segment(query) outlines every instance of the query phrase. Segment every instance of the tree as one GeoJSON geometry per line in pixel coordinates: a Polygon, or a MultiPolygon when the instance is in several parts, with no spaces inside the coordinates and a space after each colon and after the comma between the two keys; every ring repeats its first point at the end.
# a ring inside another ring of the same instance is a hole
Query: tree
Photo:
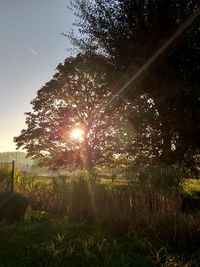
{"type": "MultiPolygon", "coordinates": [[[[98,55],[102,55],[112,62],[115,77],[121,77],[121,81],[116,89],[118,91],[121,85],[125,84],[141,67],[145,65],[148,59],[155,54],[158,50],[190,16],[199,12],[200,8],[200,4],[198,0],[183,1],[181,0],[168,0],[164,1],[160,0],[119,0],[115,1],[111,0],[106,1],[92,0],[82,1],[74,0],[73,5],[77,19],[76,25],[77,25],[81,34],[77,39],[72,33],[70,37],[76,46],[83,51],[88,51],[93,54],[98,55]]],[[[176,40],[170,47],[145,70],[138,80],[131,84],[124,93],[124,97],[133,102],[142,95],[147,95],[149,99],[152,99],[159,116],[160,126],[160,139],[156,145],[162,144],[159,158],[163,161],[170,163],[175,162],[182,159],[187,152],[191,150],[193,154],[200,149],[200,142],[198,137],[200,133],[200,90],[199,69],[200,47],[199,43],[200,29],[200,18],[198,16],[192,25],[188,25],[187,30],[181,35],[176,40]]],[[[154,120],[154,113],[152,113],[151,121],[154,120]]]]}
{"type": "Polygon", "coordinates": [[[111,165],[114,158],[114,153],[122,153],[123,143],[119,150],[119,138],[122,125],[127,121],[126,114],[127,104],[123,103],[112,108],[106,105],[111,95],[111,89],[108,88],[105,69],[101,63],[101,57],[89,58],[91,57],[78,54],[75,58],[71,57],[67,58],[64,63],[58,65],[57,71],[52,80],[48,82],[38,91],[37,96],[31,103],[33,107],[33,112],[26,113],[26,119],[27,129],[22,130],[21,134],[16,138],[17,148],[22,147],[27,151],[29,156],[39,160],[40,164],[49,166],[53,169],[69,166],[84,167],[91,173],[94,165],[106,163],[111,165]],[[70,134],[75,130],[75,140],[70,134]]]}

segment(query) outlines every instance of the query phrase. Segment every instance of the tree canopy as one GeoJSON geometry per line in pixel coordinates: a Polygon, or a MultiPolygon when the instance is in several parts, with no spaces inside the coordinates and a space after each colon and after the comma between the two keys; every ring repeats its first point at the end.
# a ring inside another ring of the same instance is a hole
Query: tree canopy
{"type": "Polygon", "coordinates": [[[79,30],[80,35],[69,34],[70,39],[80,52],[76,57],[67,58],[64,63],[59,65],[53,79],[48,82],[38,91],[38,96],[32,101],[33,112],[26,113],[26,121],[27,127],[16,139],[17,145],[27,150],[29,156],[38,158],[41,164],[49,165],[53,168],[70,165],[84,166],[90,171],[94,164],[110,163],[119,156],[129,158],[136,162],[140,158],[145,158],[149,162],[155,159],[169,164],[180,163],[189,155],[192,159],[195,154],[199,153],[200,141],[198,137],[200,133],[200,80],[199,76],[200,64],[200,4],[198,0],[183,1],[179,0],[115,0],[102,1],[98,0],[73,0],[72,5],[76,18],[75,24],[79,30]],[[73,139],[70,133],[76,128],[82,131],[82,140],[73,139]]]}
{"type": "MultiPolygon", "coordinates": [[[[175,32],[185,25],[185,31],[178,35],[172,44],[146,69],[138,79],[128,86],[123,96],[134,103],[134,101],[144,95],[148,98],[152,100],[158,115],[159,123],[159,138],[157,138],[157,146],[161,146],[159,158],[164,161],[170,163],[176,162],[182,160],[187,153],[194,154],[200,149],[200,142],[198,137],[200,134],[200,92],[199,88],[200,84],[199,74],[200,66],[199,60],[200,56],[200,18],[199,14],[200,8],[200,4],[198,0],[183,1],[181,0],[168,0],[164,1],[158,0],[119,0],[115,1],[111,0],[106,1],[92,0],[80,1],[74,0],[72,7],[77,18],[76,24],[80,32],[80,36],[70,35],[71,40],[81,51],[88,52],[94,55],[101,55],[111,62],[115,74],[114,79],[120,77],[116,90],[117,91],[139,70],[144,67],[149,58],[155,55],[159,48],[168,41],[175,32]]],[[[152,122],[156,116],[154,111],[151,118],[143,117],[143,121],[148,120],[152,122]]],[[[132,121],[134,125],[134,115],[132,121]]]]}
{"type": "Polygon", "coordinates": [[[28,152],[28,156],[39,159],[40,164],[50,166],[54,169],[69,166],[78,167],[85,166],[90,172],[94,164],[111,164],[115,153],[119,154],[123,152],[123,148],[126,144],[125,135],[123,138],[123,129],[128,117],[126,117],[127,103],[120,102],[120,105],[115,105],[115,107],[105,106],[113,92],[108,86],[105,69],[101,63],[101,59],[97,58],[91,60],[90,58],[79,54],[77,57],[70,57],[65,60],[64,64],[58,64],[56,75],[38,91],[37,96],[31,103],[33,107],[33,112],[26,113],[26,119],[27,129],[22,130],[21,134],[16,139],[18,148],[23,147],[28,152]],[[71,134],[74,129],[80,129],[75,140],[71,134]],[[93,67],[95,62],[98,67],[93,67]]]}

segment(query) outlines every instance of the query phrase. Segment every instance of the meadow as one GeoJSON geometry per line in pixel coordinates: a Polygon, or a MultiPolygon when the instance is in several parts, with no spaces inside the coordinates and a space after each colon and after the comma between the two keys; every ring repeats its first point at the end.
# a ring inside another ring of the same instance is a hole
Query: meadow
{"type": "Polygon", "coordinates": [[[200,242],[200,214],[198,210],[199,201],[198,196],[200,181],[196,179],[189,179],[176,183],[177,172],[172,169],[163,169],[161,170],[149,170],[140,174],[143,178],[126,179],[122,177],[110,177],[91,179],[86,172],[82,171],[72,175],[55,177],[39,177],[16,173],[15,184],[15,191],[27,197],[29,201],[29,206],[23,221],[10,225],[2,227],[0,238],[1,243],[0,256],[1,266],[114,266],[199,266],[200,260],[199,246],[200,242]],[[21,263],[16,263],[16,258],[21,259],[21,263]],[[40,263],[35,263],[36,258],[40,259],[40,263]]]}

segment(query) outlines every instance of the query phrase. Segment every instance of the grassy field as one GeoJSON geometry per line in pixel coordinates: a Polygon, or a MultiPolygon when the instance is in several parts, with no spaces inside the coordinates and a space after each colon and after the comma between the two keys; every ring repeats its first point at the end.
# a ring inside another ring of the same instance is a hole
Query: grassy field
{"type": "MultiPolygon", "coordinates": [[[[118,179],[112,180],[107,178],[99,179],[95,182],[90,180],[84,173],[80,173],[73,177],[36,177],[16,176],[15,185],[15,190],[28,198],[31,209],[26,213],[25,221],[6,226],[0,227],[0,267],[47,266],[81,266],[85,267],[118,266],[137,267],[141,266],[182,267],[200,267],[200,252],[199,248],[200,238],[200,213],[196,210],[182,211],[182,194],[198,197],[200,181],[194,179],[183,181],[183,190],[174,183],[174,173],[170,170],[162,174],[167,184],[160,180],[160,173],[155,172],[152,180],[148,181],[148,175],[144,173],[144,182],[138,182],[134,180],[118,179]],[[173,183],[169,184],[170,178],[173,183]],[[153,178],[157,177],[158,181],[153,178]]],[[[9,210],[9,205],[5,210],[9,210]]]]}
{"type": "Polygon", "coordinates": [[[34,266],[48,267],[59,266],[71,266],[75,267],[82,266],[102,266],[116,267],[129,266],[146,267],[154,266],[152,257],[143,242],[114,235],[100,228],[93,227],[85,223],[69,221],[65,218],[50,216],[44,213],[34,212],[30,220],[25,222],[10,226],[0,229],[0,267],[21,267],[25,266],[29,267],[34,266]]]}
{"type": "Polygon", "coordinates": [[[53,216],[43,212],[36,211],[30,213],[26,221],[2,228],[0,228],[0,267],[56,267],[60,266],[75,267],[125,267],[145,267],[158,266],[167,267],[178,266],[180,267],[199,266],[197,262],[198,259],[191,255],[185,255],[179,256],[166,248],[157,246],[157,249],[146,239],[139,239],[135,237],[122,236],[114,234],[98,226],[92,226],[84,222],[72,221],[64,217],[53,216]]]}

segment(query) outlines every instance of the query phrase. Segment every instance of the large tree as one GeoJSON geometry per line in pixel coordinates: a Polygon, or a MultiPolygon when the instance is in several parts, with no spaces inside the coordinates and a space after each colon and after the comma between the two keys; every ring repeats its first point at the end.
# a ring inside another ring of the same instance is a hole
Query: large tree
{"type": "Polygon", "coordinates": [[[31,103],[33,108],[32,112],[26,113],[26,119],[27,129],[22,130],[21,134],[16,138],[17,148],[22,147],[27,151],[29,156],[39,160],[40,164],[49,166],[55,169],[60,167],[73,166],[83,166],[91,173],[94,165],[103,164],[111,164],[114,157],[114,155],[124,153],[124,149],[127,144],[125,135],[123,135],[123,130],[127,120],[127,103],[121,101],[120,105],[108,106],[107,103],[112,95],[112,91],[108,86],[106,75],[106,66],[100,57],[91,58],[80,54],[74,58],[72,57],[66,59],[64,63],[59,65],[53,79],[48,82],[38,91],[37,96],[31,103]],[[76,139],[73,138],[72,133],[75,128],[78,132],[75,135],[76,139]]]}
{"type": "MultiPolygon", "coordinates": [[[[72,33],[71,38],[74,43],[80,49],[96,55],[102,55],[112,63],[113,67],[114,78],[121,77],[120,81],[116,86],[116,92],[139,70],[145,65],[148,61],[171,37],[184,23],[185,31],[178,35],[170,46],[143,71],[139,78],[129,85],[124,92],[124,96],[134,103],[135,100],[143,95],[147,95],[153,102],[159,116],[160,126],[160,139],[156,145],[162,144],[159,156],[161,160],[168,162],[174,162],[181,158],[189,151],[193,153],[200,148],[200,142],[198,137],[200,134],[200,77],[199,73],[200,67],[199,59],[200,57],[200,19],[197,15],[200,9],[200,4],[198,0],[185,1],[181,0],[109,0],[105,1],[93,0],[86,0],[82,1],[74,0],[73,5],[77,19],[76,23],[81,33],[77,38],[72,33]]],[[[155,113],[152,113],[152,117],[151,121],[154,120],[155,113]]],[[[146,116],[142,118],[146,122],[146,116]]],[[[134,124],[134,116],[132,120],[134,124]]]]}

